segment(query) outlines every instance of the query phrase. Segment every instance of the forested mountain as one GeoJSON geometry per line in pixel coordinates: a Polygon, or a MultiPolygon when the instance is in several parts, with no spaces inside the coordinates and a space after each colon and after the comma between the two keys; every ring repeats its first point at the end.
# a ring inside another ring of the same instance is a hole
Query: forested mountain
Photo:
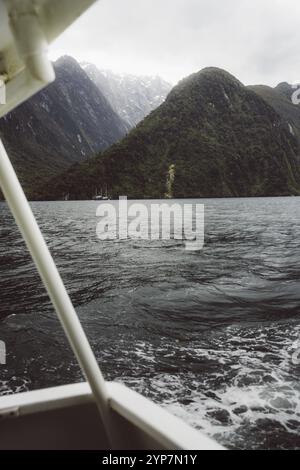
{"type": "Polygon", "coordinates": [[[171,92],[164,103],[154,111],[123,140],[95,158],[85,163],[74,167],[59,179],[50,182],[47,188],[41,188],[33,195],[38,198],[57,199],[67,191],[73,199],[91,198],[95,187],[107,185],[113,196],[125,195],[136,198],[191,197],[274,196],[300,194],[300,159],[299,142],[291,128],[291,123],[287,119],[256,92],[248,88],[227,72],[214,68],[207,68],[180,82],[171,92]],[[170,172],[172,172],[172,184],[170,188],[170,172]]]}
{"type": "Polygon", "coordinates": [[[8,115],[0,120],[0,134],[6,146],[12,161],[26,190],[30,192],[35,185],[40,181],[59,174],[65,169],[76,162],[85,161],[96,153],[105,149],[122,138],[128,132],[128,126],[114,111],[105,97],[76,61],[70,57],[64,57],[55,62],[56,81],[8,115]]]}

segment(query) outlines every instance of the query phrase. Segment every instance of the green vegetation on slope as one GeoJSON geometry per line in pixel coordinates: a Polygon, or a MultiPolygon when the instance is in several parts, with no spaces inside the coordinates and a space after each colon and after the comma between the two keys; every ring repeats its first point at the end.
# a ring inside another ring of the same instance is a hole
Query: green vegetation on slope
{"type": "Polygon", "coordinates": [[[72,199],[90,199],[95,193],[96,188],[107,185],[112,196],[126,195],[132,198],[162,198],[167,193],[170,167],[173,168],[172,192],[174,197],[205,197],[270,196],[300,194],[299,142],[290,130],[287,121],[258,94],[244,86],[236,79],[226,72],[219,69],[209,68],[187,78],[174,88],[164,103],[147,118],[122,141],[95,158],[83,164],[77,165],[58,178],[51,180],[47,186],[36,190],[32,197],[46,199],[59,199],[68,193],[72,199]]]}

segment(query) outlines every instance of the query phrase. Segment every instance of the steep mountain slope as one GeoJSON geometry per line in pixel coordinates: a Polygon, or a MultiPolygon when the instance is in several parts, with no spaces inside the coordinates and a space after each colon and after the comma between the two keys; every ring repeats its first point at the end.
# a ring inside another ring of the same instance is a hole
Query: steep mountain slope
{"type": "Polygon", "coordinates": [[[270,87],[261,85],[249,87],[265,100],[269,105],[273,107],[278,114],[288,123],[291,134],[295,135],[300,143],[300,106],[293,104],[292,100],[292,96],[295,90],[287,83],[281,83],[275,88],[270,87]]]}
{"type": "Polygon", "coordinates": [[[162,104],[172,87],[171,85],[163,80],[159,77],[126,75],[127,74],[119,75],[109,71],[100,70],[95,66],[91,64],[83,64],[83,68],[107,99],[115,111],[122,119],[128,123],[130,129],[134,127],[155,109],[162,104]]]}
{"type": "Polygon", "coordinates": [[[113,196],[124,195],[131,197],[222,197],[245,196],[266,196],[300,194],[300,154],[298,141],[291,132],[287,121],[283,118],[257,94],[243,85],[228,73],[219,69],[209,68],[187,78],[171,91],[166,101],[148,117],[121,142],[88,163],[75,167],[58,181],[52,181],[47,190],[35,195],[44,198],[57,198],[67,190],[73,198],[87,198],[91,197],[95,187],[107,184],[113,196]]]}
{"type": "Polygon", "coordinates": [[[64,57],[56,62],[55,66],[57,78],[54,83],[0,121],[0,133],[6,145],[12,160],[27,191],[39,180],[60,173],[66,168],[78,161],[82,161],[100,151],[105,149],[123,137],[127,131],[127,126],[113,110],[105,98],[76,61],[69,57],[64,57]]]}

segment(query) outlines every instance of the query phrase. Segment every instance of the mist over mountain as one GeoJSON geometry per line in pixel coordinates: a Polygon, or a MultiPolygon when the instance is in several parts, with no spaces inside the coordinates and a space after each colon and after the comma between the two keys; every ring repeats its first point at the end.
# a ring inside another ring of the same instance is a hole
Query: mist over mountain
{"type": "Polygon", "coordinates": [[[56,81],[8,115],[0,120],[0,133],[6,146],[12,161],[26,190],[30,191],[39,181],[61,173],[64,169],[77,162],[84,161],[96,153],[105,149],[123,137],[128,132],[128,126],[114,111],[105,97],[76,61],[70,57],[63,57],[55,63],[56,81]]]}
{"type": "Polygon", "coordinates": [[[57,181],[51,183],[49,191],[42,193],[39,197],[56,198],[67,190],[73,199],[90,198],[95,187],[107,184],[113,196],[126,195],[133,198],[192,197],[219,197],[300,195],[300,153],[298,140],[290,128],[290,123],[279,109],[277,110],[257,93],[248,88],[227,72],[214,68],[207,68],[180,82],[171,92],[164,103],[154,111],[126,137],[122,141],[83,165],[78,165],[57,181]],[[172,188],[168,187],[170,168],[174,175],[172,188]]]}
{"type": "Polygon", "coordinates": [[[130,129],[134,127],[155,109],[162,104],[173,86],[156,75],[156,77],[146,76],[138,76],[127,74],[118,74],[105,70],[99,70],[95,65],[89,64],[82,64],[83,68],[90,78],[97,86],[109,102],[114,110],[128,125],[130,129]]]}

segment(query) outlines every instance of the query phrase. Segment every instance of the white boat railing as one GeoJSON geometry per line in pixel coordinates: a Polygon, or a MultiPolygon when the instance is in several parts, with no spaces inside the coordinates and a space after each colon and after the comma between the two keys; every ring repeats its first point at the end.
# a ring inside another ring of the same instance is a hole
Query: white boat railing
{"type": "MultiPolygon", "coordinates": [[[[76,313],[57,268],[35,218],[3,144],[0,139],[0,185],[5,198],[30,252],[31,256],[43,282],[73,351],[90,386],[100,413],[112,447],[116,447],[118,439],[112,428],[112,421],[110,414],[109,397],[105,381],[91,347],[76,313]]],[[[8,42],[13,37],[15,47],[24,63],[24,70],[21,70],[20,76],[26,77],[26,81],[17,82],[20,86],[17,97],[11,96],[13,107],[19,104],[31,94],[42,88],[53,80],[55,76],[52,65],[46,54],[47,37],[37,12],[33,7],[39,3],[35,1],[18,2],[1,0],[1,10],[7,9],[7,16],[2,16],[0,22],[9,19],[9,28],[5,27],[9,32],[8,42]]],[[[69,11],[76,5],[82,4],[81,10],[84,10],[94,2],[89,0],[71,2],[67,0],[60,0],[60,10],[69,11]]],[[[10,96],[9,94],[6,111],[11,110],[10,96]]],[[[64,18],[60,17],[60,30],[64,18]]],[[[15,84],[15,76],[10,83],[15,84]]],[[[53,7],[52,0],[47,4],[53,7]]],[[[48,2],[42,1],[44,7],[48,2]]]]}

